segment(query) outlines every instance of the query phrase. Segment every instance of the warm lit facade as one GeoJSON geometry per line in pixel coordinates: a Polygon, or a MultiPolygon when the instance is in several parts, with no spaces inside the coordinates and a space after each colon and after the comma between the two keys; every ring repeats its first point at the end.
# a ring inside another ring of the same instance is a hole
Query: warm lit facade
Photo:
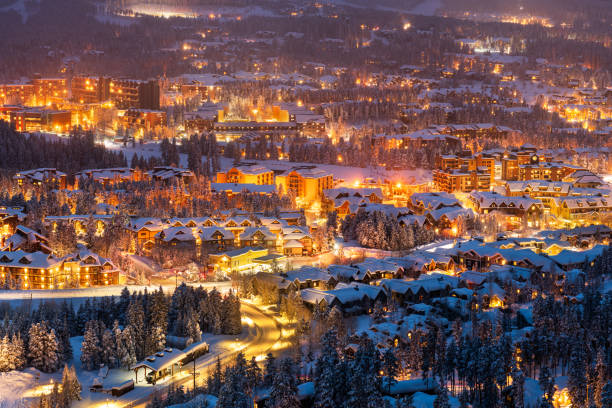
{"type": "MultiPolygon", "coordinates": [[[[502,163],[502,179],[507,180],[521,180],[521,166],[529,166],[535,168],[542,166],[553,161],[551,155],[538,153],[536,149],[532,147],[524,146],[521,150],[504,153],[501,161],[502,163]]],[[[523,177],[527,176],[531,173],[523,169],[523,177]]]]}
{"type": "Polygon", "coordinates": [[[165,111],[145,109],[128,109],[128,110],[120,112],[119,117],[122,126],[128,129],[132,129],[146,131],[150,131],[160,127],[166,126],[167,122],[167,116],[165,111]]]}
{"type": "Polygon", "coordinates": [[[561,197],[553,200],[551,204],[551,212],[555,217],[568,223],[578,225],[596,223],[600,221],[602,217],[609,217],[612,213],[612,200],[606,197],[561,197]]]}
{"type": "Polygon", "coordinates": [[[35,252],[15,251],[11,252],[3,251],[0,255],[0,282],[10,287],[22,289],[59,289],[69,287],[78,287],[114,285],[119,283],[119,271],[110,261],[90,252],[70,256],[64,259],[42,252],[35,252]]]}
{"type": "Polygon", "coordinates": [[[33,84],[0,84],[0,105],[29,105],[33,104],[35,91],[33,84]]]}
{"type": "Polygon", "coordinates": [[[34,104],[40,106],[47,106],[53,104],[60,103],[68,97],[68,93],[67,80],[64,78],[37,78],[32,80],[32,84],[34,87],[34,104]]]}
{"type": "Polygon", "coordinates": [[[90,104],[102,102],[109,99],[108,88],[109,82],[109,78],[103,77],[95,77],[77,76],[72,78],[71,84],[72,98],[75,102],[83,104],[90,104]]]}
{"type": "Polygon", "coordinates": [[[119,109],[135,108],[157,110],[160,108],[160,86],[157,80],[144,81],[129,79],[112,79],[109,83],[109,98],[119,109]]]}
{"type": "Polygon", "coordinates": [[[333,176],[327,172],[314,166],[303,166],[293,168],[281,174],[276,176],[276,184],[279,191],[288,192],[293,191],[300,200],[305,203],[309,203],[320,199],[323,195],[323,190],[329,189],[333,188],[333,176]]]}
{"type": "Polygon", "coordinates": [[[145,81],[130,79],[113,79],[105,77],[96,77],[78,76],[73,78],[71,83],[72,95],[72,99],[76,102],[83,104],[89,104],[103,102],[109,100],[116,106],[121,109],[133,108],[158,110],[160,107],[160,88],[159,81],[155,80],[145,81]]]}
{"type": "Polygon", "coordinates": [[[433,175],[435,188],[439,191],[450,193],[459,192],[469,193],[474,190],[483,191],[488,191],[491,186],[491,174],[483,171],[477,170],[470,171],[465,168],[461,169],[437,170],[433,170],[433,175]]]}
{"type": "Polygon", "coordinates": [[[436,167],[441,170],[466,169],[471,172],[477,171],[482,172],[487,172],[490,176],[490,182],[493,183],[495,174],[495,157],[481,153],[467,156],[451,155],[438,156],[436,160],[436,167]]]}
{"type": "Polygon", "coordinates": [[[274,184],[274,172],[262,166],[254,165],[244,165],[243,165],[232,168],[226,172],[221,172],[217,173],[217,183],[224,183],[251,184],[260,185],[270,185],[274,184]]]}
{"type": "Polygon", "coordinates": [[[21,132],[30,132],[43,131],[67,133],[72,127],[72,115],[70,111],[63,111],[35,108],[25,108],[21,110],[16,110],[9,113],[10,122],[16,131],[21,132]]]}
{"type": "Polygon", "coordinates": [[[255,259],[268,255],[269,251],[267,248],[255,247],[257,248],[246,247],[218,254],[209,254],[209,263],[213,265],[216,269],[224,272],[239,271],[247,272],[255,269],[258,265],[254,263],[255,259]]]}
{"type": "Polygon", "coordinates": [[[66,183],[67,175],[55,168],[41,168],[19,172],[12,178],[20,185],[20,186],[26,184],[40,185],[54,183],[52,184],[57,184],[58,188],[62,189],[66,188],[66,183]]]}

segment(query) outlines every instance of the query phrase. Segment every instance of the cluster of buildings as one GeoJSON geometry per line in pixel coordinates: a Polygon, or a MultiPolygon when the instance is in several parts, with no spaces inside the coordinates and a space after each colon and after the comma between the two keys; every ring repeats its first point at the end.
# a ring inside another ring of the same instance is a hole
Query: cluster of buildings
{"type": "Polygon", "coordinates": [[[155,246],[168,247],[183,247],[197,252],[209,254],[217,254],[243,248],[260,248],[265,251],[283,256],[311,256],[320,250],[314,241],[309,227],[297,225],[303,213],[297,211],[281,212],[279,217],[266,217],[261,214],[244,214],[236,216],[223,215],[216,217],[186,218],[176,218],[165,220],[154,218],[136,218],[131,220],[126,227],[138,245],[145,249],[150,250],[155,246]]]}
{"type": "Polygon", "coordinates": [[[315,165],[283,166],[273,170],[265,166],[254,163],[245,162],[226,171],[217,173],[216,183],[212,183],[211,189],[215,191],[225,191],[238,192],[243,191],[267,193],[271,190],[262,187],[268,186],[276,186],[276,191],[282,194],[294,194],[300,204],[309,204],[322,199],[324,190],[332,188],[334,184],[334,179],[331,173],[315,165]]]}
{"type": "Polygon", "coordinates": [[[468,193],[473,190],[486,191],[495,186],[497,181],[528,181],[532,180],[561,181],[577,171],[586,169],[577,166],[554,160],[551,152],[541,151],[530,145],[524,145],[520,148],[507,151],[482,151],[474,154],[468,151],[455,155],[441,155],[436,158],[436,168],[433,172],[434,184],[437,189],[451,193],[456,192],[468,193]]]}
{"type": "Polygon", "coordinates": [[[47,185],[54,186],[60,189],[78,189],[79,180],[90,180],[101,184],[105,186],[111,186],[119,183],[128,182],[140,182],[142,181],[172,183],[176,182],[181,183],[188,184],[194,180],[195,176],[191,170],[169,166],[159,166],[147,171],[143,171],[139,169],[123,168],[86,169],[73,174],[74,183],[69,182],[69,178],[67,174],[54,168],[41,168],[17,172],[12,178],[20,185],[31,185],[38,186],[47,185]]]}
{"type": "Polygon", "coordinates": [[[324,269],[305,266],[300,269],[280,274],[261,272],[254,277],[263,284],[270,285],[277,289],[280,296],[285,296],[292,291],[298,293],[305,305],[311,308],[336,308],[345,315],[366,314],[372,312],[376,304],[389,305],[389,300],[418,314],[438,307],[467,317],[474,303],[485,304],[487,308],[494,309],[510,305],[523,295],[525,301],[529,301],[538,292],[533,290],[546,282],[550,282],[560,294],[571,296],[584,284],[585,275],[582,269],[593,262],[603,251],[610,238],[611,229],[600,226],[557,234],[546,232],[534,238],[509,238],[487,243],[480,240],[461,241],[449,246],[441,245],[433,249],[417,251],[407,256],[378,259],[368,258],[362,262],[348,265],[331,265],[324,269]],[[592,248],[580,251],[572,245],[580,240],[588,241],[592,248]]]}
{"type": "Polygon", "coordinates": [[[105,127],[111,126],[115,130],[121,128],[144,132],[162,128],[167,125],[166,111],[160,110],[160,80],[142,80],[106,77],[102,76],[75,76],[68,78],[34,78],[25,83],[11,84],[0,84],[0,118],[10,123],[19,132],[38,132],[67,133],[75,126],[91,129],[99,125],[105,127]]]}
{"type": "Polygon", "coordinates": [[[303,105],[284,103],[269,106],[254,106],[246,108],[243,112],[236,112],[228,105],[206,103],[197,110],[186,114],[184,127],[187,131],[208,132],[213,132],[219,141],[227,141],[236,140],[248,135],[256,135],[273,136],[282,139],[286,137],[301,135],[312,137],[319,137],[326,134],[326,124],[325,117],[312,111],[303,105]]]}
{"type": "Polygon", "coordinates": [[[3,220],[3,228],[0,237],[0,285],[5,288],[18,289],[60,289],[74,287],[105,286],[125,283],[124,277],[116,266],[108,259],[102,257],[88,250],[81,250],[63,257],[56,256],[50,247],[48,238],[22,225],[18,225],[14,228],[10,228],[10,224],[3,220]]]}

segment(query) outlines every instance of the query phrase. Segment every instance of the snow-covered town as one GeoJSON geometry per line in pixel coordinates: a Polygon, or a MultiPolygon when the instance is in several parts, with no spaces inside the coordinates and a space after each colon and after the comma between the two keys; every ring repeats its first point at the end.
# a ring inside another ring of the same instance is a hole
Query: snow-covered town
{"type": "Polygon", "coordinates": [[[0,0],[0,337],[0,408],[600,408],[612,408],[612,4],[601,0],[0,0]]]}

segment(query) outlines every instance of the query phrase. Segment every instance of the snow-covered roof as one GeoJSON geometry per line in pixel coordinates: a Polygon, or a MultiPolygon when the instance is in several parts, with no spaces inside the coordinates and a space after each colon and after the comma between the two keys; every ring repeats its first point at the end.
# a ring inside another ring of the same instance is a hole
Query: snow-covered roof
{"type": "Polygon", "coordinates": [[[61,266],[62,260],[50,254],[38,251],[36,252],[26,252],[22,250],[16,251],[0,251],[0,266],[7,267],[32,268],[33,269],[49,269],[61,266]]]}

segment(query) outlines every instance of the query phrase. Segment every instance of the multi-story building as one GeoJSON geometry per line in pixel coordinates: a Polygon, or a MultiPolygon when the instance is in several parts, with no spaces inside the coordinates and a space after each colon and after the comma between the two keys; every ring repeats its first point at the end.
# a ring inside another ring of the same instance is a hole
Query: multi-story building
{"type": "Polygon", "coordinates": [[[114,285],[119,284],[119,271],[111,261],[92,252],[88,251],[83,251],[66,257],[63,265],[64,273],[76,280],[81,287],[114,285]]]}
{"type": "Polygon", "coordinates": [[[121,123],[125,128],[137,130],[150,131],[161,126],[165,126],[167,122],[167,116],[165,111],[146,109],[129,109],[119,113],[121,123]]]}
{"type": "Polygon", "coordinates": [[[491,186],[491,173],[487,172],[485,167],[480,167],[474,170],[470,170],[466,167],[459,169],[437,170],[433,171],[434,184],[437,190],[449,193],[460,192],[468,193],[474,190],[483,191],[488,191],[491,186]]]}
{"type": "Polygon", "coordinates": [[[59,132],[66,133],[72,128],[72,112],[63,110],[54,110],[35,108],[24,108],[19,110],[13,110],[9,112],[9,120],[14,129],[19,132],[33,132],[40,131],[59,132]]]}
{"type": "Polygon", "coordinates": [[[120,109],[126,109],[130,108],[143,109],[159,110],[160,106],[160,88],[159,81],[155,80],[145,81],[130,79],[113,79],[105,77],[96,77],[78,76],[72,78],[71,86],[72,92],[72,99],[78,103],[87,104],[98,103],[110,100],[120,109]]]}
{"type": "Polygon", "coordinates": [[[32,80],[32,84],[34,87],[34,104],[37,105],[46,106],[57,103],[60,103],[68,97],[68,93],[67,80],[64,78],[36,78],[32,80]]]}
{"type": "Polygon", "coordinates": [[[303,203],[309,203],[321,199],[324,190],[333,188],[333,175],[322,169],[312,166],[299,166],[290,169],[276,176],[276,182],[277,188],[285,193],[292,190],[303,203]]]}
{"type": "Polygon", "coordinates": [[[519,173],[518,180],[524,181],[533,180],[543,180],[560,181],[569,175],[582,168],[573,165],[555,162],[538,162],[540,163],[520,165],[518,167],[519,173]]]}
{"type": "Polygon", "coordinates": [[[131,79],[112,79],[109,83],[109,96],[111,101],[120,109],[135,108],[155,110],[159,110],[160,106],[160,88],[159,81],[155,80],[144,81],[131,79]]]}
{"type": "Polygon", "coordinates": [[[598,197],[589,196],[585,197],[563,197],[555,198],[551,203],[551,214],[568,224],[583,225],[601,222],[602,217],[608,217],[612,215],[612,200],[607,197],[598,197]]]}
{"type": "Polygon", "coordinates": [[[21,289],[59,289],[71,286],[85,286],[114,285],[119,283],[119,271],[109,260],[87,251],[69,256],[65,258],[59,258],[43,252],[27,252],[21,250],[17,251],[0,251],[0,282],[5,285],[21,289]]]}
{"type": "Polygon", "coordinates": [[[109,85],[110,79],[105,77],[97,77],[77,76],[72,78],[71,82],[72,98],[73,101],[83,104],[90,104],[103,102],[109,99],[109,85]]]}
{"type": "Polygon", "coordinates": [[[496,125],[489,123],[478,123],[474,124],[450,124],[438,126],[437,130],[441,133],[450,135],[461,138],[475,138],[498,139],[502,139],[514,134],[520,134],[520,131],[503,126],[496,125]]]}
{"type": "Polygon", "coordinates": [[[505,152],[502,157],[502,178],[505,180],[520,180],[521,175],[520,166],[530,165],[536,167],[543,163],[548,163],[552,162],[552,156],[547,153],[540,153],[534,146],[525,145],[519,150],[514,150],[510,152],[505,152]]]}
{"type": "Polygon", "coordinates": [[[12,178],[17,182],[19,186],[27,183],[37,185],[52,183],[56,183],[60,189],[65,189],[67,176],[66,174],[54,168],[41,168],[19,172],[12,178]]]}
{"type": "Polygon", "coordinates": [[[221,172],[217,173],[217,183],[223,183],[251,184],[260,185],[270,185],[274,184],[274,172],[268,168],[251,163],[242,163],[241,165],[232,168],[226,172],[221,172]]]}
{"type": "Polygon", "coordinates": [[[0,105],[30,105],[33,103],[35,90],[33,84],[0,84],[0,105]]]}
{"type": "Polygon", "coordinates": [[[483,172],[486,167],[486,171],[490,176],[490,182],[493,183],[495,176],[495,164],[496,160],[494,156],[486,153],[480,153],[473,155],[446,155],[438,156],[436,160],[436,168],[443,170],[449,170],[467,168],[468,171],[475,171],[479,170],[483,172]]]}
{"type": "Polygon", "coordinates": [[[527,197],[512,197],[506,196],[493,192],[483,192],[473,191],[469,197],[475,211],[481,214],[498,213],[506,216],[506,229],[514,229],[522,227],[538,227],[541,221],[543,213],[543,206],[540,201],[527,197]]]}
{"type": "Polygon", "coordinates": [[[124,182],[134,182],[148,179],[148,174],[137,169],[137,170],[130,168],[107,168],[103,169],[89,169],[78,172],[74,175],[77,181],[82,178],[89,179],[102,184],[106,186],[124,182]]]}

